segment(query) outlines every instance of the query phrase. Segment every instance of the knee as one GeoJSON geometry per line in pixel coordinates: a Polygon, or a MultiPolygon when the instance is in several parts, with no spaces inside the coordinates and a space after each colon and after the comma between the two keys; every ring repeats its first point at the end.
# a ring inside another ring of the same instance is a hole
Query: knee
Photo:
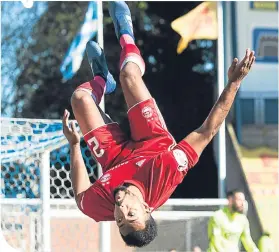
{"type": "Polygon", "coordinates": [[[77,90],[72,94],[71,101],[71,105],[73,109],[77,109],[81,107],[85,106],[90,103],[92,102],[92,98],[89,93],[88,93],[83,90],[77,90]]]}
{"type": "Polygon", "coordinates": [[[128,62],[125,66],[120,72],[120,81],[121,83],[124,82],[130,85],[133,85],[137,83],[141,78],[141,74],[139,69],[135,64],[128,62]]]}

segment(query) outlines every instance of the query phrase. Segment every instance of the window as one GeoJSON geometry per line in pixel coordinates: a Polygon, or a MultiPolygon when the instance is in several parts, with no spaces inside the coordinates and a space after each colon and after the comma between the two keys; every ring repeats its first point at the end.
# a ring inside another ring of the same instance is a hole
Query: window
{"type": "Polygon", "coordinates": [[[240,108],[241,118],[242,124],[254,124],[255,122],[255,100],[252,98],[241,98],[240,101],[240,108]]]}
{"type": "Polygon", "coordinates": [[[264,120],[265,124],[278,124],[278,99],[274,98],[272,99],[265,99],[264,104],[265,102],[264,116],[264,120]]]}
{"type": "Polygon", "coordinates": [[[257,62],[268,63],[277,63],[278,61],[278,29],[262,28],[257,28],[253,30],[253,44],[255,52],[256,60],[257,62]]]}

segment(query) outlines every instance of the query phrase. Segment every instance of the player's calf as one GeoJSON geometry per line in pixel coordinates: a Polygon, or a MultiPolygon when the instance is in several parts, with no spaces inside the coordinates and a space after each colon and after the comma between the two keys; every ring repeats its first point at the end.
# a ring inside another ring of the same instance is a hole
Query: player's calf
{"type": "Polygon", "coordinates": [[[135,89],[142,81],[141,73],[137,65],[131,62],[128,62],[125,66],[120,72],[119,78],[122,86],[122,88],[124,84],[129,90],[135,89]]]}
{"type": "Polygon", "coordinates": [[[98,76],[95,76],[93,80],[86,82],[77,87],[75,91],[72,96],[72,99],[76,99],[76,96],[80,96],[85,95],[85,93],[89,94],[93,99],[95,101],[97,105],[99,104],[105,92],[105,89],[106,85],[105,81],[102,77],[98,76]],[[81,94],[76,95],[77,91],[85,91],[83,92],[77,92],[81,94]]]}
{"type": "MultiPolygon", "coordinates": [[[[122,74],[126,76],[130,74],[135,74],[139,75],[139,77],[143,76],[145,71],[145,63],[140,53],[140,51],[133,41],[130,44],[130,40],[128,43],[124,42],[123,43],[122,51],[121,52],[119,65],[120,69],[120,75],[122,74]],[[133,69],[130,68],[132,67],[126,67],[128,63],[134,63],[129,65],[134,65],[133,69]],[[135,73],[134,70],[135,68],[138,68],[135,73]]],[[[130,36],[128,35],[122,35],[122,37],[126,36],[130,36]]]]}
{"type": "Polygon", "coordinates": [[[82,85],[76,89],[71,98],[71,103],[74,115],[81,129],[81,132],[84,134],[94,129],[102,126],[106,124],[98,108],[96,102],[92,98],[94,95],[90,89],[86,88],[89,84],[88,83],[90,82],[87,82],[82,85]]]}
{"type": "Polygon", "coordinates": [[[131,14],[128,6],[125,2],[121,1],[114,2],[109,2],[109,12],[112,18],[114,25],[116,35],[122,48],[119,65],[120,71],[120,80],[125,99],[129,109],[136,104],[151,98],[150,94],[142,79],[142,77],[145,71],[145,64],[143,59],[138,48],[135,44],[131,14]]]}
{"type": "Polygon", "coordinates": [[[78,89],[72,94],[71,99],[71,104],[73,108],[77,108],[82,106],[86,106],[86,105],[89,101],[90,103],[92,102],[92,98],[89,90],[87,89],[79,88],[81,89],[78,89]]]}
{"type": "MultiPolygon", "coordinates": [[[[141,77],[145,71],[145,64],[142,58],[139,50],[135,44],[131,14],[128,6],[125,2],[121,1],[117,1],[115,2],[109,2],[109,13],[113,20],[116,35],[119,40],[122,50],[120,58],[120,72],[125,71],[125,67],[128,62],[132,62],[139,68],[141,77]]],[[[126,72],[125,76],[126,75],[131,72],[126,72]]]]}

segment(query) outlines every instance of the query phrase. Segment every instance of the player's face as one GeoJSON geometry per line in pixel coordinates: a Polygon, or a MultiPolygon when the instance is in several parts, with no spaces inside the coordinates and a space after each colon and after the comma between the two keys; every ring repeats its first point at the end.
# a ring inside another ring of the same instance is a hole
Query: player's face
{"type": "Polygon", "coordinates": [[[138,199],[138,197],[132,193],[125,187],[121,185],[115,192],[115,205],[114,216],[120,232],[124,236],[128,234],[129,232],[137,230],[141,230],[145,228],[145,223],[147,211],[146,210],[146,205],[138,199]]]}
{"type": "Polygon", "coordinates": [[[232,207],[235,212],[243,213],[244,210],[245,196],[242,192],[238,192],[234,194],[233,198],[232,207]]]}

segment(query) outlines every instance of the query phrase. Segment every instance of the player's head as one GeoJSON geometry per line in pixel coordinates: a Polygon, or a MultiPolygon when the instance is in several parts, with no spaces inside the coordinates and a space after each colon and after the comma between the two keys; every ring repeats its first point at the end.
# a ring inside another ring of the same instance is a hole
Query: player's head
{"type": "Polygon", "coordinates": [[[142,247],[147,245],[154,240],[157,235],[157,226],[152,216],[150,215],[148,219],[145,221],[145,225],[144,229],[135,230],[131,231],[126,235],[125,236],[121,234],[122,239],[123,239],[127,246],[138,247],[142,247]]]}
{"type": "Polygon", "coordinates": [[[202,252],[201,248],[199,246],[195,246],[193,249],[193,252],[202,252]]]}
{"type": "Polygon", "coordinates": [[[126,244],[126,245],[136,247],[142,247],[148,245],[157,235],[157,227],[155,222],[151,215],[151,211],[147,203],[139,199],[136,195],[132,193],[124,186],[117,187],[114,192],[115,204],[114,216],[120,232],[121,236],[126,244]]]}
{"type": "Polygon", "coordinates": [[[236,189],[232,191],[232,203],[231,208],[234,212],[243,213],[245,209],[245,196],[241,189],[236,189]]]}

